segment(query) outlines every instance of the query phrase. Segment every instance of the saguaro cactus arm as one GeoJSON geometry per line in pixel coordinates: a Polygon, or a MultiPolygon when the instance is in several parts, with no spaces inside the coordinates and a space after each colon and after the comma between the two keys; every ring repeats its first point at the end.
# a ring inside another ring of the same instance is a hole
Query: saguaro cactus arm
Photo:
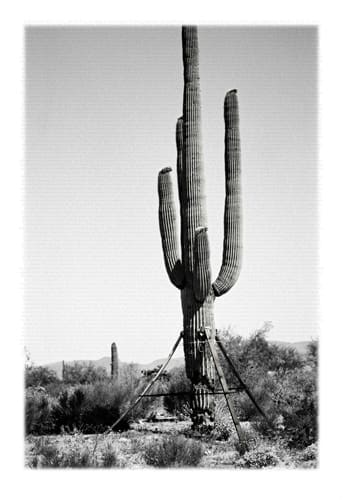
{"type": "Polygon", "coordinates": [[[225,133],[225,169],[226,189],[224,219],[224,237],[222,263],[219,274],[213,285],[214,295],[219,296],[227,292],[236,282],[240,272],[242,247],[241,240],[241,222],[240,199],[240,146],[239,121],[237,92],[235,89],[230,91],[226,95],[224,105],[225,133]]]}
{"type": "Polygon", "coordinates": [[[168,275],[172,283],[178,288],[183,288],[184,280],[184,273],[182,264],[179,255],[177,239],[176,218],[176,212],[174,203],[171,176],[170,177],[171,168],[168,167],[161,170],[158,177],[159,211],[159,221],[161,238],[165,264],[168,275]]]}
{"type": "Polygon", "coordinates": [[[195,232],[194,257],[194,264],[193,287],[196,299],[200,302],[204,301],[210,291],[211,285],[210,257],[208,236],[207,233],[207,228],[203,227],[198,227],[195,232]]]}

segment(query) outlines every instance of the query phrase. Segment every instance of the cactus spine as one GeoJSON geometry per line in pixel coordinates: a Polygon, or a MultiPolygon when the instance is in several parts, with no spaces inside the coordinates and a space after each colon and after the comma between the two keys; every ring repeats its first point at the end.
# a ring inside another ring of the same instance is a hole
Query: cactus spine
{"type": "Polygon", "coordinates": [[[209,243],[206,222],[206,218],[201,140],[201,117],[197,28],[192,26],[182,27],[182,40],[184,75],[183,116],[177,120],[176,131],[178,190],[180,205],[181,231],[181,257],[177,240],[176,210],[174,206],[170,168],[165,168],[160,171],[158,178],[159,208],[159,223],[166,270],[172,283],[181,290],[181,297],[183,316],[184,348],[187,376],[191,380],[193,389],[192,397],[193,421],[197,426],[207,422],[212,418],[213,408],[213,396],[208,393],[213,392],[214,380],[214,367],[212,358],[204,344],[201,333],[205,327],[210,337],[215,335],[213,308],[215,298],[227,292],[235,283],[239,275],[241,255],[240,175],[240,146],[237,93],[235,89],[226,94],[224,105],[225,135],[225,179],[226,187],[224,217],[224,238],[222,264],[217,278],[212,284],[211,277],[209,243]]]}
{"type": "Polygon", "coordinates": [[[116,380],[118,376],[118,353],[116,344],[113,342],[111,345],[111,376],[112,380],[116,380]]]}

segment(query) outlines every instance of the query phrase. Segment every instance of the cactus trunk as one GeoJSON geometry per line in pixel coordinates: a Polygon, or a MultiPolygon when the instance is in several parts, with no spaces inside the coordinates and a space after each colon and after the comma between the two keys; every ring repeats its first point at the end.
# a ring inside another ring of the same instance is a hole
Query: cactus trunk
{"type": "Polygon", "coordinates": [[[197,27],[182,27],[182,38],[184,77],[183,114],[178,120],[176,130],[178,189],[180,205],[181,231],[181,257],[177,237],[176,212],[174,206],[170,168],[161,169],[158,180],[160,229],[166,269],[171,282],[180,289],[183,315],[183,332],[186,372],[193,385],[192,396],[193,420],[196,425],[207,424],[212,418],[214,404],[213,393],[214,385],[214,363],[204,340],[203,332],[206,328],[208,338],[212,338],[215,332],[213,310],[214,299],[229,290],[237,280],[239,274],[241,249],[240,236],[240,148],[238,124],[238,107],[236,91],[229,92],[226,96],[224,106],[225,130],[225,165],[226,191],[224,215],[224,241],[222,265],[217,279],[211,285],[211,274],[208,236],[207,232],[201,140],[201,116],[197,27]]]}
{"type": "Polygon", "coordinates": [[[183,315],[184,348],[186,371],[187,377],[191,380],[193,389],[191,402],[192,406],[194,423],[201,425],[212,420],[212,416],[214,405],[213,395],[208,394],[214,391],[214,367],[212,358],[208,348],[205,344],[202,334],[203,329],[209,327],[211,332],[214,331],[213,316],[213,305],[214,299],[213,294],[208,294],[204,301],[198,302],[191,287],[187,286],[181,291],[181,296],[183,315]]]}

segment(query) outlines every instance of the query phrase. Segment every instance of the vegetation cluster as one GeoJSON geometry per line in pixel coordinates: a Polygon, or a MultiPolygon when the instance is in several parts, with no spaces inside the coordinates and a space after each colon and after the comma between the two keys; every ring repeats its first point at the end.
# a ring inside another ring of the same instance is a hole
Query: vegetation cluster
{"type": "MultiPolygon", "coordinates": [[[[270,326],[266,324],[247,339],[234,335],[230,329],[218,333],[221,341],[245,383],[250,389],[268,417],[268,421],[261,416],[244,391],[236,392],[232,397],[249,445],[249,451],[242,456],[238,454],[234,462],[235,467],[251,468],[272,467],[288,464],[285,450],[295,458],[291,462],[311,467],[315,464],[317,452],[318,414],[317,380],[318,352],[317,342],[311,342],[305,355],[300,354],[292,348],[268,342],[265,338],[270,326]]],[[[121,365],[118,378],[113,381],[105,370],[91,365],[77,363],[65,366],[63,381],[52,370],[27,364],[25,371],[25,428],[28,439],[34,440],[33,457],[29,466],[87,466],[91,467],[116,466],[118,462],[112,440],[96,456],[86,445],[83,436],[100,434],[107,430],[141,392],[154,375],[154,371],[141,373],[136,365],[121,365]],[[50,441],[46,441],[48,436],[73,436],[69,449],[64,446],[64,452],[50,441]]],[[[214,443],[223,443],[238,453],[239,445],[233,424],[223,397],[217,396],[214,422],[206,434],[198,436],[191,430],[179,435],[173,434],[141,445],[138,450],[144,463],[151,466],[164,467],[197,466],[204,460],[205,448],[214,443]]],[[[153,392],[164,393],[182,393],[178,397],[170,396],[155,398],[145,398],[121,422],[116,431],[123,432],[128,430],[131,424],[144,421],[154,421],[162,414],[179,422],[188,421],[192,411],[189,399],[190,383],[185,374],[184,367],[171,369],[153,385],[153,392]]],[[[238,387],[239,383],[223,357],[221,361],[229,387],[238,387]]]]}

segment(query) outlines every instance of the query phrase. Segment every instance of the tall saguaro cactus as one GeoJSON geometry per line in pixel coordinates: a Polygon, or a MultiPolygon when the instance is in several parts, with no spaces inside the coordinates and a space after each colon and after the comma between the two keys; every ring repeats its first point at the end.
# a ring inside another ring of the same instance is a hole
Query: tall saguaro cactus
{"type": "Polygon", "coordinates": [[[118,354],[117,347],[115,342],[114,341],[111,345],[111,376],[112,380],[116,380],[118,377],[118,354]]]}
{"type": "Polygon", "coordinates": [[[197,425],[205,423],[212,417],[213,403],[214,367],[212,358],[205,344],[202,333],[205,328],[210,339],[215,335],[213,308],[215,298],[227,292],[235,283],[239,275],[241,255],[240,175],[240,148],[237,92],[233,89],[226,94],[224,105],[225,135],[225,181],[226,187],[224,217],[224,238],[222,264],[217,279],[212,283],[211,276],[208,233],[206,225],[206,218],[201,141],[201,116],[197,27],[187,26],[182,28],[182,40],[184,75],[183,116],[177,120],[176,129],[178,192],[180,204],[181,230],[181,256],[177,236],[177,220],[172,191],[171,168],[165,168],[160,171],[158,178],[159,208],[159,223],[166,269],[171,282],[180,289],[183,315],[183,338],[187,377],[191,380],[193,389],[192,394],[193,422],[197,425]]]}

